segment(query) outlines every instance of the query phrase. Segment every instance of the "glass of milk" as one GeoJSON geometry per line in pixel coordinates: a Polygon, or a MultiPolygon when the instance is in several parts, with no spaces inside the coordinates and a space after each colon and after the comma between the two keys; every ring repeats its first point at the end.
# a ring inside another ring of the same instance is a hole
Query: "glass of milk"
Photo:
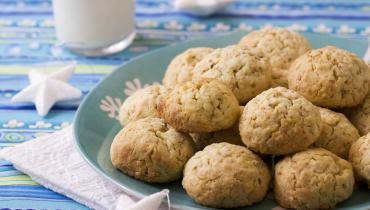
{"type": "Polygon", "coordinates": [[[131,44],[135,37],[135,23],[134,0],[53,0],[53,7],[57,37],[63,45],[74,52],[88,56],[99,56],[112,54],[121,51],[131,44]]]}

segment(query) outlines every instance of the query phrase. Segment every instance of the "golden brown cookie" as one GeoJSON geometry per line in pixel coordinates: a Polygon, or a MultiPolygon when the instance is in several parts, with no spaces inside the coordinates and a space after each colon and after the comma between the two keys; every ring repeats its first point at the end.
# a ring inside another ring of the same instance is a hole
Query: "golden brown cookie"
{"type": "Polygon", "coordinates": [[[124,126],[130,122],[140,119],[148,117],[159,117],[159,113],[157,110],[157,102],[159,95],[161,95],[163,87],[160,85],[152,85],[147,87],[146,87],[137,91],[132,95],[125,100],[120,109],[119,115],[119,119],[120,123],[124,126]]]}
{"type": "Polygon", "coordinates": [[[360,134],[361,135],[365,135],[370,132],[370,94],[368,94],[363,102],[359,105],[353,108],[346,110],[346,115],[347,115],[349,119],[358,130],[360,134]]]}
{"type": "Polygon", "coordinates": [[[271,176],[267,166],[259,157],[245,147],[234,145],[227,143],[215,143],[208,146],[202,151],[196,153],[188,162],[185,167],[182,184],[189,196],[199,203],[206,206],[218,208],[229,208],[240,207],[253,204],[262,200],[265,196],[268,190],[271,176]]]}
{"type": "MultiPolygon", "coordinates": [[[[214,132],[210,133],[189,133],[192,138],[196,146],[197,150],[202,150],[207,146],[211,144],[216,143],[226,142],[232,144],[244,146],[239,133],[239,121],[237,121],[231,128],[224,130],[214,132]]],[[[240,106],[240,114],[244,111],[244,106],[240,106]]]]}
{"type": "Polygon", "coordinates": [[[282,155],[297,152],[305,149],[316,141],[320,134],[322,126],[321,118],[319,108],[294,91],[281,87],[277,87],[265,91],[247,103],[241,116],[239,126],[240,134],[245,145],[252,150],[264,154],[282,155]]]}
{"type": "Polygon", "coordinates": [[[331,209],[335,208],[336,204],[348,199],[352,195],[354,182],[354,177],[352,167],[349,162],[322,148],[314,148],[297,153],[291,156],[287,156],[276,164],[274,180],[274,192],[276,201],[284,208],[295,209],[331,209]]]}
{"type": "Polygon", "coordinates": [[[323,48],[312,50],[299,57],[291,66],[289,72],[289,88],[294,90],[316,105],[328,108],[342,108],[355,106],[361,103],[367,94],[369,89],[369,68],[364,61],[351,52],[331,46],[328,46],[323,48]]]}
{"type": "Polygon", "coordinates": [[[239,116],[239,107],[238,102],[231,90],[220,81],[212,79],[204,79],[194,82],[187,82],[176,86],[172,89],[168,89],[168,94],[160,99],[158,106],[158,110],[162,118],[164,118],[166,122],[178,130],[184,132],[201,133],[212,132],[227,129],[233,126],[239,116]]]}
{"type": "Polygon", "coordinates": [[[270,87],[271,79],[271,69],[269,63],[257,55],[247,48],[236,45],[228,46],[228,47],[215,50],[203,58],[194,68],[193,78],[194,80],[202,78],[212,78],[220,80],[230,88],[238,99],[240,104],[244,105],[249,100],[270,87]]]}
{"type": "Polygon", "coordinates": [[[308,41],[302,36],[294,32],[281,28],[268,28],[255,31],[251,32],[241,39],[239,44],[243,46],[247,46],[261,53],[264,57],[268,59],[271,65],[272,71],[272,76],[273,86],[281,86],[288,87],[287,78],[287,74],[290,66],[293,61],[298,57],[308,51],[311,47],[308,41]]]}
{"type": "Polygon", "coordinates": [[[110,152],[112,163],[115,167],[127,174],[141,180],[152,183],[165,183],[181,179],[183,170],[185,164],[195,151],[195,146],[190,136],[179,132],[165,123],[163,119],[150,117],[131,122],[128,124],[117,134],[112,143],[110,152]]]}
{"type": "Polygon", "coordinates": [[[192,80],[193,70],[195,65],[207,55],[213,51],[213,49],[211,48],[200,47],[198,48],[191,48],[180,54],[175,57],[170,63],[163,79],[163,85],[167,87],[171,87],[177,84],[186,82],[192,80]]]}
{"type": "Polygon", "coordinates": [[[320,108],[320,112],[323,125],[321,134],[319,138],[314,145],[316,147],[321,147],[330,151],[342,158],[347,159],[349,150],[351,146],[360,136],[357,130],[351,123],[343,114],[332,111],[324,108],[320,108]]]}
{"type": "Polygon", "coordinates": [[[367,135],[360,138],[353,144],[350,150],[349,155],[349,161],[351,162],[354,169],[355,175],[358,181],[362,181],[366,183],[370,189],[370,134],[367,134],[367,135]]]}

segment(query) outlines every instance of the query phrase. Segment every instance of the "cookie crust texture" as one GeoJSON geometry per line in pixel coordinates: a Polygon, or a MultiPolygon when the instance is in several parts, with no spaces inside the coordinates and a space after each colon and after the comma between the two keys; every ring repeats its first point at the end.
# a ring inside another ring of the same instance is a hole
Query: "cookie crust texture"
{"type": "Polygon", "coordinates": [[[284,208],[301,209],[331,209],[335,208],[336,204],[348,199],[352,195],[354,183],[354,177],[352,167],[349,162],[322,148],[314,148],[294,154],[294,155],[285,157],[284,159],[278,162],[275,168],[274,191],[276,201],[284,208]]]}
{"type": "Polygon", "coordinates": [[[196,64],[200,61],[207,55],[213,51],[214,50],[212,48],[200,47],[197,48],[191,48],[176,56],[170,63],[167,69],[163,79],[163,85],[167,87],[171,87],[175,85],[189,81],[191,81],[193,77],[193,70],[196,64]]]}
{"type": "Polygon", "coordinates": [[[287,77],[289,70],[289,68],[293,61],[301,55],[311,49],[310,44],[306,38],[302,36],[297,33],[281,28],[270,28],[268,29],[263,29],[256,31],[254,31],[248,34],[240,40],[239,45],[246,46],[258,51],[267,59],[268,59],[272,69],[272,83],[273,87],[281,86],[288,87],[287,77]]]}
{"type": "Polygon", "coordinates": [[[161,97],[158,107],[159,112],[161,116],[169,124],[180,131],[190,133],[207,133],[227,129],[233,126],[239,116],[239,107],[238,102],[231,90],[220,81],[212,79],[203,79],[195,82],[188,82],[180,84],[169,90],[167,96],[161,97]]]}
{"type": "Polygon", "coordinates": [[[239,129],[242,140],[247,147],[252,150],[259,153],[266,154],[280,155],[294,153],[305,149],[315,142],[318,138],[321,132],[322,124],[319,108],[294,91],[281,87],[277,87],[265,91],[247,103],[240,119],[239,129]]]}
{"type": "Polygon", "coordinates": [[[295,90],[311,102],[318,106],[329,108],[341,108],[352,107],[360,104],[365,98],[369,90],[369,68],[364,61],[354,54],[342,49],[332,46],[328,46],[323,48],[312,50],[299,57],[291,66],[289,72],[289,88],[295,90]]]}
{"type": "Polygon", "coordinates": [[[358,131],[344,115],[324,108],[320,108],[320,112],[323,125],[321,134],[319,138],[315,143],[314,146],[323,148],[328,150],[332,152],[343,159],[347,159],[349,150],[351,146],[360,136],[358,131]]]}
{"type": "Polygon", "coordinates": [[[124,126],[130,122],[136,121],[136,120],[148,117],[159,117],[159,113],[157,110],[157,101],[159,97],[163,91],[163,86],[159,85],[153,85],[146,87],[137,91],[132,95],[125,100],[120,108],[119,115],[119,119],[120,123],[124,126]]]}
{"type": "Polygon", "coordinates": [[[195,146],[190,136],[186,134],[177,131],[165,123],[163,119],[150,117],[135,121],[126,125],[116,136],[113,141],[110,152],[113,165],[120,170],[129,175],[137,179],[152,183],[166,183],[180,179],[186,162],[195,152],[195,146]]]}
{"type": "Polygon", "coordinates": [[[351,162],[354,169],[355,175],[358,181],[362,181],[367,183],[369,189],[370,187],[370,134],[367,134],[356,141],[352,146],[349,153],[349,161],[351,162]]]}
{"type": "Polygon", "coordinates": [[[196,153],[187,163],[184,172],[184,176],[182,184],[187,193],[191,197],[197,202],[203,205],[216,208],[227,208],[240,207],[253,204],[262,200],[265,196],[268,190],[271,176],[267,166],[259,157],[245,147],[234,145],[227,143],[215,143],[208,146],[202,151],[196,153]]]}
{"type": "Polygon", "coordinates": [[[202,78],[210,78],[217,79],[221,81],[232,90],[241,105],[243,105],[261,92],[269,88],[271,81],[271,69],[269,63],[247,48],[236,45],[223,48],[217,49],[203,58],[194,68],[194,80],[202,78]]]}

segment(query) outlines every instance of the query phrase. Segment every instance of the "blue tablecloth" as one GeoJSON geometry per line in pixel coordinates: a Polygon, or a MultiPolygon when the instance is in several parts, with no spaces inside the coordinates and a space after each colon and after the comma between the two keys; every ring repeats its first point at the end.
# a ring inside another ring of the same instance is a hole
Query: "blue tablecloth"
{"type": "MultiPolygon", "coordinates": [[[[193,16],[175,11],[170,0],[136,0],[137,27],[138,35],[135,41],[128,49],[121,53],[103,58],[87,58],[73,54],[60,47],[55,39],[51,2],[47,0],[0,0],[0,149],[4,147],[13,146],[41,135],[59,130],[71,123],[79,102],[57,104],[46,118],[38,117],[33,106],[29,104],[10,104],[10,98],[28,84],[27,71],[31,68],[38,68],[49,69],[57,65],[74,59],[79,62],[76,73],[71,80],[72,84],[82,90],[86,95],[94,85],[117,66],[128,61],[138,55],[173,43],[192,38],[219,35],[241,30],[248,32],[268,25],[285,27],[298,31],[321,33],[328,33],[362,39],[370,35],[370,2],[366,0],[313,0],[309,1],[283,0],[279,1],[267,0],[238,0],[224,11],[206,19],[193,16]]],[[[9,162],[0,161],[0,209],[86,209],[88,208],[71,200],[62,195],[53,192],[35,183],[27,176],[14,169],[9,162]]]]}

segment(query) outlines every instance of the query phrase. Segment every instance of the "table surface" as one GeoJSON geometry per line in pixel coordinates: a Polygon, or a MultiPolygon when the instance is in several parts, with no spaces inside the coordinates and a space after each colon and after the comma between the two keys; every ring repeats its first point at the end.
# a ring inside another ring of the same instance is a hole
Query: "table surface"
{"type": "MultiPolygon", "coordinates": [[[[87,58],[73,54],[60,47],[55,37],[51,5],[51,1],[45,0],[0,0],[0,148],[12,146],[34,138],[60,129],[70,124],[80,101],[57,104],[47,117],[43,118],[37,115],[34,106],[30,104],[12,104],[9,99],[28,84],[27,72],[31,68],[51,70],[60,65],[72,60],[78,61],[76,72],[71,80],[72,84],[82,90],[85,96],[94,85],[117,66],[128,61],[134,57],[155,49],[174,43],[192,38],[219,35],[241,30],[246,32],[266,26],[280,26],[289,28],[293,30],[318,33],[329,33],[361,39],[366,39],[370,34],[370,2],[366,0],[313,0],[309,1],[281,0],[238,0],[224,11],[206,19],[193,16],[175,11],[171,5],[171,0],[136,0],[136,7],[137,27],[138,35],[133,44],[122,53],[102,58],[87,58]]],[[[0,209],[89,209],[64,196],[53,192],[35,183],[27,176],[13,168],[9,162],[0,160],[0,209]]]]}

